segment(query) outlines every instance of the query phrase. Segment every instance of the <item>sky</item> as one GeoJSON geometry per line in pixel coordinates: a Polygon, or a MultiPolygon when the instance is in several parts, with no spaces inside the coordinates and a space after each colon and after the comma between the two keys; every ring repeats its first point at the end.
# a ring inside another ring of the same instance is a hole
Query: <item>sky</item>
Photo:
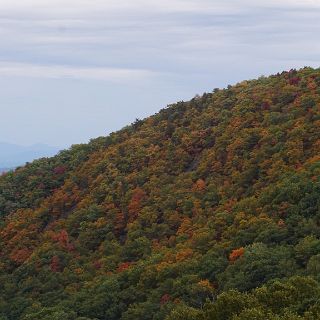
{"type": "Polygon", "coordinates": [[[302,0],[84,0],[0,0],[0,141],[24,145],[39,143],[62,147],[67,147],[117,130],[139,118],[151,115],[173,102],[190,99],[195,95],[244,80],[304,66],[319,67],[320,47],[320,1],[302,0]]]}

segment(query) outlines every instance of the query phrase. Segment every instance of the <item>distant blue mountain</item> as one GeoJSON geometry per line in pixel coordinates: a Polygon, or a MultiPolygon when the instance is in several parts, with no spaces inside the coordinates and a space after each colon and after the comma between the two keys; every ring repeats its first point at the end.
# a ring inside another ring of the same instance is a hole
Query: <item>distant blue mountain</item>
{"type": "Polygon", "coordinates": [[[13,144],[5,143],[0,142],[0,173],[8,170],[8,168],[13,168],[18,166],[23,165],[27,162],[31,162],[33,160],[44,157],[49,157],[54,155],[59,152],[60,148],[56,147],[49,146],[44,144],[36,144],[29,146],[22,146],[13,144]]]}

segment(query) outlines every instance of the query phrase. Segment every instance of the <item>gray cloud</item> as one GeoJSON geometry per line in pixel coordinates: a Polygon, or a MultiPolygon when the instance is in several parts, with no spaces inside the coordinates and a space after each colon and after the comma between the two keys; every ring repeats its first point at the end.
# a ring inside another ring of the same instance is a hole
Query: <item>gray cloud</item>
{"type": "Polygon", "coordinates": [[[47,123],[40,131],[44,141],[55,144],[76,142],[117,129],[136,117],[142,117],[152,113],[172,101],[190,98],[195,94],[245,79],[306,65],[318,66],[320,48],[318,44],[320,2],[309,0],[259,0],[134,0],[1,0],[0,5],[0,85],[0,108],[2,115],[16,114],[17,121],[23,116],[19,126],[26,129],[22,134],[18,129],[15,134],[6,125],[4,118],[0,119],[0,135],[7,140],[30,144],[38,141],[39,132],[34,129],[28,133],[28,125],[23,122],[30,114],[30,120],[47,123]],[[77,117],[74,135],[66,134],[69,130],[64,128],[77,117]],[[60,127],[58,137],[53,127],[58,123],[60,127]],[[53,105],[52,95],[62,98],[53,105]],[[91,119],[90,125],[86,126],[87,119],[91,119]],[[50,114],[50,124],[45,113],[50,114]],[[39,97],[39,85],[43,94],[39,97]],[[84,96],[87,91],[90,99],[84,96]]]}
{"type": "Polygon", "coordinates": [[[0,62],[0,76],[28,77],[35,78],[51,78],[55,79],[66,78],[81,79],[100,80],[118,83],[137,81],[143,81],[155,75],[151,72],[146,70],[113,68],[81,67],[75,67],[56,65],[44,65],[4,62],[0,62]]]}

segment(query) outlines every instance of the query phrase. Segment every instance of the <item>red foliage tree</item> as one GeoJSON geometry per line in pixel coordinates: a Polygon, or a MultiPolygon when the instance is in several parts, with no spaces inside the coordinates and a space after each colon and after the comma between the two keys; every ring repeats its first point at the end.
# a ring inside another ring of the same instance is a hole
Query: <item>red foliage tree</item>
{"type": "Polygon", "coordinates": [[[56,272],[60,272],[61,266],[59,257],[55,255],[51,258],[50,267],[51,271],[56,272]]]}
{"type": "Polygon", "coordinates": [[[66,169],[64,166],[59,166],[55,168],[54,167],[53,172],[57,175],[61,175],[65,173],[66,169]]]}
{"type": "Polygon", "coordinates": [[[120,273],[128,269],[129,267],[130,269],[131,263],[129,262],[123,262],[125,263],[120,263],[116,271],[118,273],[120,273]]]}
{"type": "Polygon", "coordinates": [[[163,305],[169,302],[171,298],[169,294],[165,294],[161,297],[160,302],[160,304],[163,305]]]}
{"type": "Polygon", "coordinates": [[[145,199],[146,195],[146,193],[140,188],[138,187],[133,190],[132,198],[128,206],[129,220],[128,218],[129,222],[130,222],[134,221],[138,215],[141,209],[141,202],[145,199]]]}
{"type": "Polygon", "coordinates": [[[229,261],[233,262],[240,258],[241,257],[242,257],[245,252],[245,250],[242,246],[241,248],[236,249],[231,252],[229,256],[229,261]]]}
{"type": "Polygon", "coordinates": [[[194,191],[199,192],[203,192],[205,190],[206,186],[206,184],[204,180],[202,179],[198,179],[194,185],[193,188],[194,191]]]}
{"type": "Polygon", "coordinates": [[[11,260],[12,260],[17,263],[20,264],[24,263],[29,257],[31,255],[32,251],[26,248],[22,248],[24,249],[15,250],[17,251],[12,252],[10,256],[11,260]]]}

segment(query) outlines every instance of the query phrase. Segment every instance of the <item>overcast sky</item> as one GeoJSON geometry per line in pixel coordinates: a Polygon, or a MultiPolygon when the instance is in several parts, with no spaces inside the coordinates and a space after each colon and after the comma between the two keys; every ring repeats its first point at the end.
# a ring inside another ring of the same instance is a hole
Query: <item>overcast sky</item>
{"type": "Polygon", "coordinates": [[[302,0],[83,0],[0,0],[0,141],[29,145],[37,142],[64,147],[115,131],[139,118],[153,114],[170,103],[181,100],[188,100],[198,93],[209,92],[216,87],[224,87],[244,79],[257,77],[288,69],[308,66],[319,67],[320,52],[320,1],[302,0]]]}

